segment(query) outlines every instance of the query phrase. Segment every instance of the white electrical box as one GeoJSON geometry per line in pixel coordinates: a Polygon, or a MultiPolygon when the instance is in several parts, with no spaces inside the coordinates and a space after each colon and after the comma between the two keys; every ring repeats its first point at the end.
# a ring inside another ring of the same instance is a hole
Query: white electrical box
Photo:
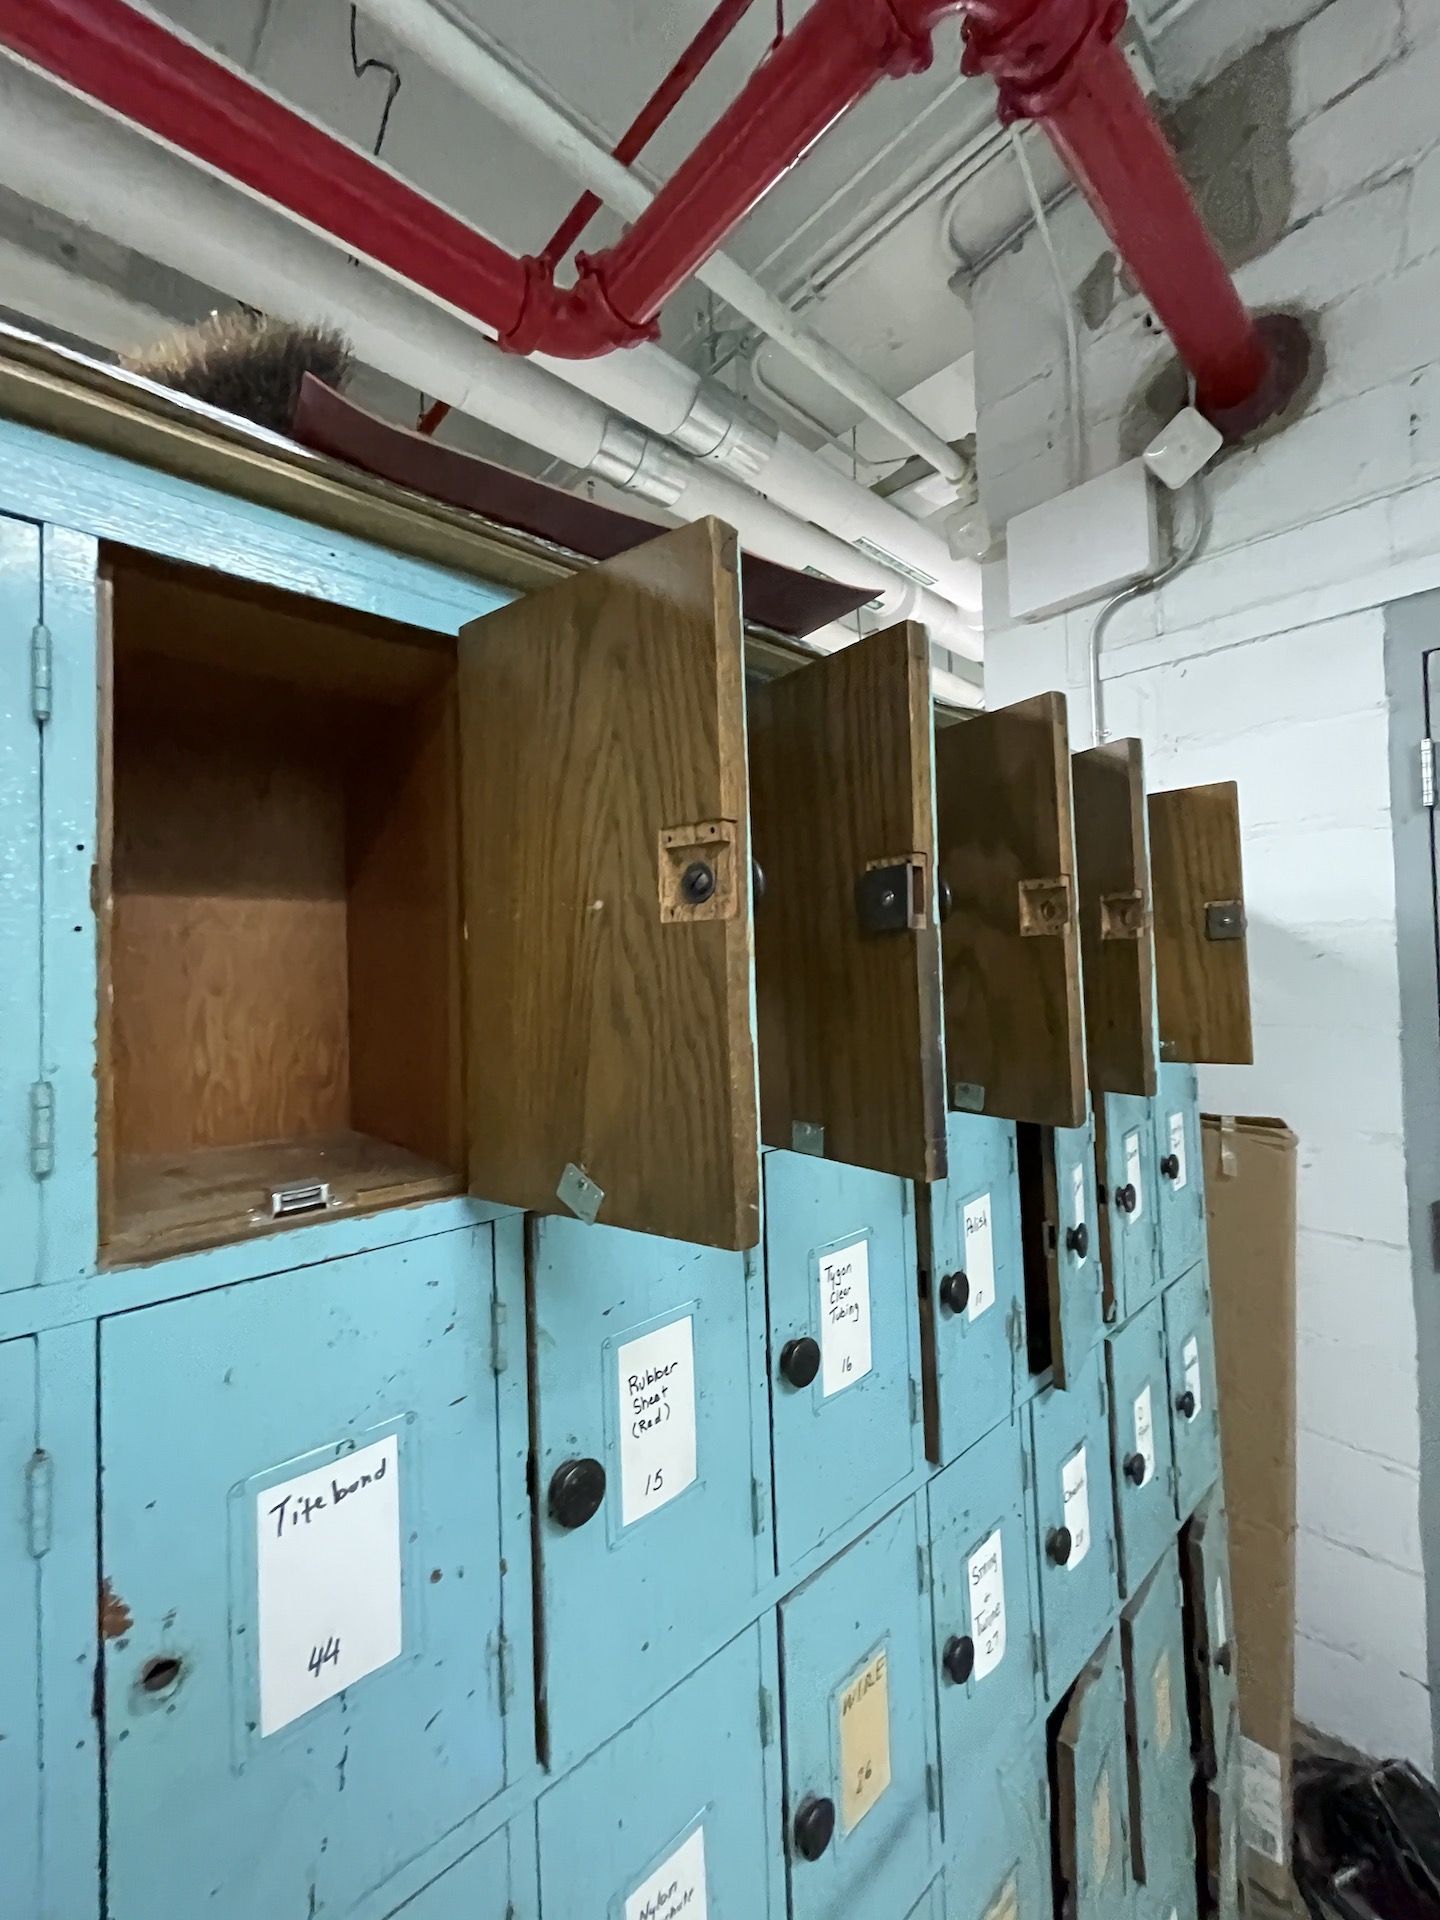
{"type": "Polygon", "coordinates": [[[1012,620],[1037,620],[1109,595],[1157,570],[1161,560],[1155,493],[1143,461],[1136,459],[1010,519],[1006,529],[1009,607],[1012,620]]]}

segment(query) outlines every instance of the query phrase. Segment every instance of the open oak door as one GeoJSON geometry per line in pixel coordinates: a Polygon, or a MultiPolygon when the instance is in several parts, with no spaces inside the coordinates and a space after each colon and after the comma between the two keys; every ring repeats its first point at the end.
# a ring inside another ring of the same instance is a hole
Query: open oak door
{"type": "Polygon", "coordinates": [[[928,646],[923,628],[904,623],[756,689],[750,707],[750,763],[755,852],[764,883],[755,918],[762,1130],[767,1145],[818,1152],[834,1160],[930,1182],[945,1173],[944,1079],[935,885],[932,731],[928,646]]]}
{"type": "Polygon", "coordinates": [[[940,875],[950,899],[942,934],[946,1054],[952,1105],[1004,1118],[1062,1127],[1083,1125],[1086,1109],[1085,1061],[1067,715],[1064,695],[1051,692],[941,730],[936,736],[936,778],[940,875]]]}
{"type": "Polygon", "coordinates": [[[737,540],[728,528],[701,520],[472,622],[459,639],[468,1019],[467,1096],[471,1190],[488,1199],[545,1214],[569,1210],[587,1219],[735,1250],[759,1240],[759,1165],[751,1004],[750,885],[737,540]]]}
{"type": "Polygon", "coordinates": [[[1238,789],[1232,781],[1154,793],[1148,801],[1153,881],[1158,1020],[1162,1058],[1187,1063],[1252,1064],[1253,1050],[1238,789]]]}
{"type": "Polygon", "coordinates": [[[1151,1096],[1156,1092],[1155,974],[1146,805],[1141,741],[1127,738],[1077,753],[1072,761],[1089,1080],[1092,1092],[1151,1096]]]}

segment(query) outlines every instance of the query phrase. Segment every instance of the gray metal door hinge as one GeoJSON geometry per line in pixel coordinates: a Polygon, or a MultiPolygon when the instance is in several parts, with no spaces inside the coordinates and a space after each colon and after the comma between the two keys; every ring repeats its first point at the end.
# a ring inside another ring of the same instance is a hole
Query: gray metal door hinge
{"type": "Polygon", "coordinates": [[[497,1376],[506,1370],[508,1359],[505,1340],[507,1313],[506,1305],[496,1296],[492,1296],[491,1311],[491,1369],[497,1376]]]}
{"type": "Polygon", "coordinates": [[[759,1478],[751,1477],[752,1534],[757,1537],[762,1533],[764,1519],[763,1489],[759,1478]]]}
{"type": "Polygon", "coordinates": [[[42,623],[37,623],[31,631],[31,678],[32,712],[37,724],[43,725],[51,718],[53,686],[53,645],[50,630],[42,623]]]}
{"type": "Polygon", "coordinates": [[[912,1375],[908,1382],[910,1415],[911,1425],[918,1424],[920,1417],[920,1393],[918,1384],[912,1375]]]}
{"type": "Polygon", "coordinates": [[[47,1178],[54,1170],[54,1089],[50,1082],[42,1080],[32,1084],[30,1092],[30,1155],[32,1175],[37,1179],[47,1178]]]}
{"type": "Polygon", "coordinates": [[[768,1690],[762,1686],[758,1691],[758,1724],[760,1743],[762,1747],[767,1747],[771,1744],[773,1727],[772,1704],[768,1690]]]}
{"type": "Polygon", "coordinates": [[[26,1500],[29,1550],[33,1558],[39,1559],[49,1552],[52,1540],[53,1488],[53,1460],[43,1449],[36,1449],[26,1467],[26,1500]]]}
{"type": "Polygon", "coordinates": [[[917,1578],[918,1590],[923,1594],[927,1592],[929,1587],[929,1560],[927,1548],[921,1545],[917,1550],[917,1578]]]}
{"type": "Polygon", "coordinates": [[[508,1637],[502,1628],[496,1637],[495,1650],[500,1708],[502,1715],[508,1713],[513,1697],[513,1678],[511,1652],[508,1637]]]}
{"type": "Polygon", "coordinates": [[[1419,742],[1419,752],[1421,788],[1421,803],[1424,808],[1433,810],[1436,805],[1436,767],[1435,744],[1433,738],[1427,737],[1419,742]]]}

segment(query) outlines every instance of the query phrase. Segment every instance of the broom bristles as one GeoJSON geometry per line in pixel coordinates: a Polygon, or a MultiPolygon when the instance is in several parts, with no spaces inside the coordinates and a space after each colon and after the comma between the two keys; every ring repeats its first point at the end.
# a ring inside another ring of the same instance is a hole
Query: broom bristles
{"type": "Polygon", "coordinates": [[[304,375],[308,372],[339,391],[344,389],[354,360],[350,344],[338,330],[324,325],[301,325],[240,309],[214,313],[202,322],[121,357],[120,365],[127,371],[281,433],[290,432],[304,375]]]}

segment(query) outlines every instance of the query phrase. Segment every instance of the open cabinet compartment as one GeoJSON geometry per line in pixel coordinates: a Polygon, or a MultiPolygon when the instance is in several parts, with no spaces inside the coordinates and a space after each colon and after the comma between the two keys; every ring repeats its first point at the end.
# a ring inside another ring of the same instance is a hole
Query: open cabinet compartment
{"type": "Polygon", "coordinates": [[[296,1221],[460,1191],[465,1177],[456,641],[122,549],[106,550],[101,575],[100,1230],[102,1260],[113,1265],[213,1245],[296,1221]]]}

